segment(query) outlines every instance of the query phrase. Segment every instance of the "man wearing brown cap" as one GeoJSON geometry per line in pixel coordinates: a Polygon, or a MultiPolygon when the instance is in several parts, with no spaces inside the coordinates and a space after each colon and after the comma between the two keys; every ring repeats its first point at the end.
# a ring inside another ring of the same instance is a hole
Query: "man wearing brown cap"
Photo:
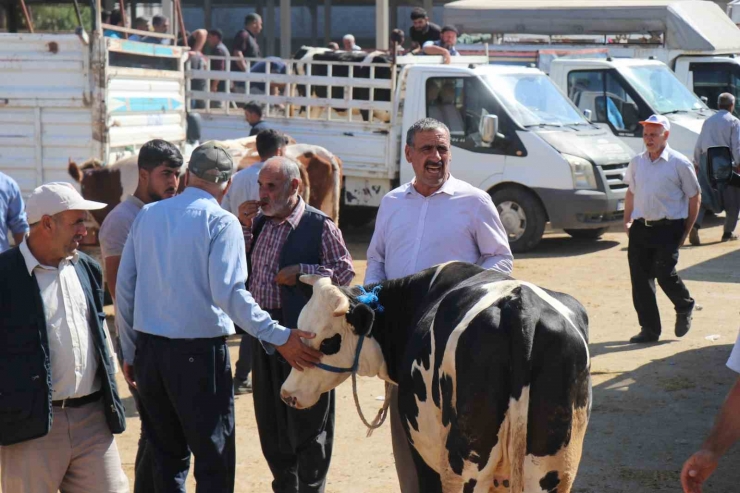
{"type": "Polygon", "coordinates": [[[16,493],[121,493],[128,492],[128,481],[121,468],[120,458],[113,435],[125,430],[125,413],[114,382],[116,370],[103,311],[102,271],[98,263],[77,249],[87,232],[84,223],[87,211],[104,208],[106,204],[86,200],[68,183],[51,183],[34,189],[25,206],[31,231],[18,247],[0,254],[0,394],[0,484],[2,491],[16,493]]]}
{"type": "Polygon", "coordinates": [[[137,387],[140,396],[142,424],[153,450],[156,490],[163,492],[184,492],[191,451],[195,458],[195,474],[198,490],[217,493],[234,491],[235,455],[234,400],[232,374],[226,338],[234,333],[234,322],[260,341],[267,352],[278,351],[290,365],[300,370],[319,361],[320,353],[303,344],[299,338],[311,338],[313,334],[285,328],[276,323],[259,307],[245,287],[247,265],[243,232],[237,218],[219,205],[230,185],[234,167],[228,152],[216,143],[206,142],[193,152],[185,179],[188,187],[179,196],[145,206],[135,220],[124,249],[117,279],[116,311],[124,361],[124,374],[129,384],[137,387]]]}

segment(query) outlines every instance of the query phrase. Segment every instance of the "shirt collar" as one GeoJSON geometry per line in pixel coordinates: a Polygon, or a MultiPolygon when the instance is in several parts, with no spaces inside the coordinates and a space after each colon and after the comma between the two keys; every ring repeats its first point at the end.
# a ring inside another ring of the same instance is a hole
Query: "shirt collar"
{"type": "Polygon", "coordinates": [[[305,203],[299,195],[298,199],[298,203],[293,210],[289,216],[279,221],[273,221],[277,224],[282,224],[286,222],[295,230],[298,226],[305,210],[305,203]]]}
{"type": "Polygon", "coordinates": [[[658,161],[658,160],[662,159],[667,162],[670,158],[670,148],[668,144],[667,143],[664,149],[658,158],[654,161],[651,160],[650,155],[648,149],[647,151],[646,149],[644,154],[648,161],[653,162],[653,163],[658,161]]]}
{"type": "MultiPolygon", "coordinates": [[[[23,257],[29,276],[33,276],[33,270],[37,267],[49,270],[56,270],[58,267],[49,266],[41,264],[32,253],[27,244],[28,235],[27,234],[19,247],[19,249],[23,257]]],[[[75,254],[65,259],[75,265],[79,259],[79,256],[76,251],[75,254]]]]}
{"type": "MultiPolygon", "coordinates": [[[[448,195],[453,196],[457,190],[457,180],[450,174],[448,178],[444,183],[440,189],[435,192],[430,196],[436,195],[440,193],[444,193],[448,195]]],[[[416,181],[415,177],[412,181],[407,184],[406,195],[412,194],[421,195],[414,187],[416,181]]]]}
{"type": "Polygon", "coordinates": [[[180,195],[191,195],[196,198],[203,199],[209,199],[213,201],[217,204],[219,203],[214,196],[208,192],[204,190],[194,187],[186,187],[184,191],[180,195]]]}
{"type": "Polygon", "coordinates": [[[129,195],[126,200],[134,204],[139,209],[143,208],[146,204],[134,195],[129,195]]]}

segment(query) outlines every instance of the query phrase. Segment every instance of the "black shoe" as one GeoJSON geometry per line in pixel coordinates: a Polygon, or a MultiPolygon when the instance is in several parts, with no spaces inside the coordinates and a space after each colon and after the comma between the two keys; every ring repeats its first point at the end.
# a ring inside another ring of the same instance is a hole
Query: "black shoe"
{"type": "Polygon", "coordinates": [[[644,331],[646,330],[641,330],[641,332],[635,336],[630,339],[630,343],[646,343],[657,342],[660,336],[652,332],[644,331]]]}
{"type": "Polygon", "coordinates": [[[733,241],[737,241],[739,236],[733,233],[724,233],[721,239],[721,242],[733,241]]]}
{"type": "Polygon", "coordinates": [[[692,311],[685,313],[677,313],[675,327],[675,335],[680,338],[687,334],[691,328],[692,316],[692,311]]]}
{"type": "Polygon", "coordinates": [[[233,385],[234,389],[234,395],[243,395],[248,393],[252,393],[252,387],[251,376],[247,376],[249,377],[245,380],[235,377],[233,385]]]}

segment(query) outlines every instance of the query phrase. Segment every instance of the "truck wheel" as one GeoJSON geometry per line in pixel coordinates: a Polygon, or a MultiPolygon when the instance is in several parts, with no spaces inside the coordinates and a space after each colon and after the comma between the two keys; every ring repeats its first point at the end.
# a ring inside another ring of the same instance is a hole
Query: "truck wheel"
{"type": "Polygon", "coordinates": [[[608,229],[607,226],[603,228],[589,229],[565,229],[564,231],[572,237],[578,239],[586,239],[595,240],[601,238],[608,229]]]}
{"type": "Polygon", "coordinates": [[[541,204],[533,194],[518,188],[505,188],[495,191],[492,195],[492,199],[497,209],[507,234],[510,248],[514,252],[525,252],[534,248],[541,240],[546,225],[546,214],[541,204]]]}

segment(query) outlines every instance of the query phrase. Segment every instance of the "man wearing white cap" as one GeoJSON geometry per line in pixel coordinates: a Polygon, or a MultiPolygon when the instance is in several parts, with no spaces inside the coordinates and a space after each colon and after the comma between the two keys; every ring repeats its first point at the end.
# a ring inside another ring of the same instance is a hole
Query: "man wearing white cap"
{"type": "Polygon", "coordinates": [[[676,272],[680,246],[684,243],[697,217],[701,200],[700,187],[692,163],[683,155],[671,149],[667,143],[671,125],[665,116],[653,115],[643,122],[643,138],[646,150],[632,159],[626,172],[625,181],[629,186],[625,200],[624,222],[625,230],[629,237],[628,256],[631,277],[633,301],[641,328],[640,333],[629,340],[634,343],[657,342],[661,332],[661,323],[656,299],[655,278],[674,305],[676,311],[675,336],[682,337],[690,330],[694,300],[676,272]]]}
{"type": "Polygon", "coordinates": [[[54,493],[58,491],[77,493],[128,493],[128,481],[123,471],[113,434],[123,432],[125,428],[124,408],[118,395],[114,376],[116,372],[103,310],[102,272],[98,263],[76,249],[87,232],[84,223],[87,211],[104,208],[106,204],[85,200],[70,184],[52,183],[34,189],[25,206],[31,230],[19,247],[0,254],[0,361],[0,461],[0,481],[3,491],[17,493],[54,493]]]}

